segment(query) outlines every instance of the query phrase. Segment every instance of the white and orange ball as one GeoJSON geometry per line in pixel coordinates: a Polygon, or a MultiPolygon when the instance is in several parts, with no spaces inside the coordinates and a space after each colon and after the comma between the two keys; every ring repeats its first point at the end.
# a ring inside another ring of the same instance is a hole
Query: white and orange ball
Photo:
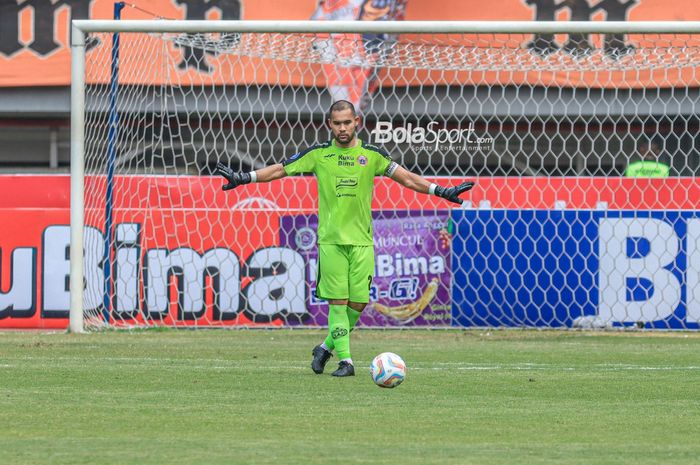
{"type": "Polygon", "coordinates": [[[389,352],[385,352],[376,356],[373,360],[370,366],[370,373],[373,381],[377,385],[384,388],[394,388],[404,381],[406,374],[406,365],[402,358],[396,354],[389,352]]]}

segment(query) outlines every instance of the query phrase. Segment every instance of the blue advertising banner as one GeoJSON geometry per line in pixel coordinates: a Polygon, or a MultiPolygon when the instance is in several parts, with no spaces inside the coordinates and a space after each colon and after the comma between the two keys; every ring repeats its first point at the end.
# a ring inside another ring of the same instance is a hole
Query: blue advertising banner
{"type": "Polygon", "coordinates": [[[453,326],[553,327],[574,326],[584,320],[603,326],[635,326],[651,328],[676,328],[697,329],[700,318],[700,212],[687,211],[488,210],[454,210],[453,267],[453,326]]]}

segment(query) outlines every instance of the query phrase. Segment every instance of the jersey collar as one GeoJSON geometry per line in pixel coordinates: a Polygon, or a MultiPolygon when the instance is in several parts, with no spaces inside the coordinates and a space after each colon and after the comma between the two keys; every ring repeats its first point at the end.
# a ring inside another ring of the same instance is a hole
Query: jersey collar
{"type": "Polygon", "coordinates": [[[363,144],[361,139],[357,137],[357,143],[355,146],[349,147],[339,147],[336,143],[335,139],[333,137],[331,140],[331,146],[338,149],[343,150],[349,150],[358,148],[362,147],[363,144]]]}

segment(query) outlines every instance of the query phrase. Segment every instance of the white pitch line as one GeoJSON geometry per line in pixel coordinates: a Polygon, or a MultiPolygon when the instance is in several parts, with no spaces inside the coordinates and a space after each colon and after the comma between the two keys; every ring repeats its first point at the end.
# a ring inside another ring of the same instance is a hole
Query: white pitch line
{"type": "MultiPolygon", "coordinates": [[[[61,367],[74,366],[81,368],[91,369],[90,362],[112,362],[120,366],[145,367],[156,367],[164,369],[223,370],[230,369],[259,370],[308,370],[308,360],[291,360],[282,365],[260,363],[259,359],[255,360],[195,359],[142,357],[138,358],[122,357],[104,357],[89,359],[78,359],[71,357],[51,357],[51,362],[60,362],[53,366],[61,367]],[[210,361],[212,365],[205,363],[210,361]]],[[[462,362],[440,362],[430,363],[426,362],[408,366],[409,371],[519,371],[550,371],[555,372],[570,371],[587,372],[660,371],[700,371],[700,366],[656,366],[625,364],[601,364],[574,366],[562,366],[533,363],[507,364],[473,364],[462,362]]],[[[22,362],[37,360],[45,363],[48,359],[44,357],[20,357],[9,359],[18,363],[0,365],[0,368],[16,368],[22,366],[22,362]]],[[[362,369],[366,365],[358,364],[358,368],[362,369]]]]}

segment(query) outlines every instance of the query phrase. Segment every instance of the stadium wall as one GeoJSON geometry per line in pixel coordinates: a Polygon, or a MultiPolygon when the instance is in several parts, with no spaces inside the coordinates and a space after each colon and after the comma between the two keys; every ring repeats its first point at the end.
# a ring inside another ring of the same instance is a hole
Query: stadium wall
{"type": "MultiPolygon", "coordinates": [[[[700,315],[700,232],[699,207],[700,181],[692,178],[644,179],[604,178],[481,178],[464,209],[445,210],[445,202],[432,196],[401,196],[402,187],[386,179],[377,180],[374,208],[377,237],[377,275],[371,295],[379,303],[363,315],[362,324],[384,326],[572,326],[578,317],[598,316],[614,325],[641,325],[658,328],[697,328],[700,315]],[[426,310],[411,318],[405,308],[433,289],[426,310]]],[[[115,204],[115,275],[119,277],[113,308],[120,324],[141,324],[145,319],[171,325],[325,325],[325,304],[314,299],[316,182],[308,177],[286,178],[278,183],[250,185],[228,193],[221,192],[218,177],[129,176],[117,178],[115,204]],[[283,289],[288,299],[270,300],[270,289],[283,289]],[[217,283],[204,270],[213,267],[220,271],[217,283]],[[182,268],[181,280],[167,274],[173,268],[182,268]],[[153,270],[166,270],[166,280],[153,270]],[[218,285],[218,299],[211,290],[218,285]]],[[[0,282],[0,328],[64,329],[68,323],[69,176],[0,176],[0,282]]],[[[102,226],[93,223],[86,228],[86,308],[98,308],[101,297],[102,226]]],[[[86,178],[86,185],[103,186],[104,178],[86,178]]]]}

